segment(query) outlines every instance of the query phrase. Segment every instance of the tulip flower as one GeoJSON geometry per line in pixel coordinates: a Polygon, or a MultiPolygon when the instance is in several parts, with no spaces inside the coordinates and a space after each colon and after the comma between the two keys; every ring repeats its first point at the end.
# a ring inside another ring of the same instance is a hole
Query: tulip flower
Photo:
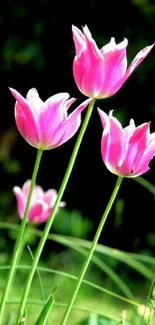
{"type": "Polygon", "coordinates": [[[66,113],[71,105],[76,99],[74,98],[68,99],[70,94],[66,93],[60,93],[53,96],[48,99],[44,102],[40,99],[37,90],[33,88],[29,90],[26,99],[18,92],[14,89],[10,88],[11,93],[12,93],[16,100],[15,109],[15,118],[17,127],[19,131],[25,140],[31,145],[39,149],[47,150],[48,149],[52,149],[57,147],[68,141],[77,131],[80,125],[81,121],[81,113],[91,100],[90,99],[85,101],[80,105],[69,115],[66,113]]]}
{"type": "MultiPolygon", "coordinates": [[[[57,197],[57,191],[54,189],[49,189],[48,191],[44,192],[42,188],[40,186],[36,185],[34,187],[33,194],[32,194],[30,206],[28,214],[28,221],[30,222],[39,224],[45,222],[48,218],[51,213],[57,197]]],[[[21,219],[23,218],[26,204],[30,188],[31,181],[29,180],[24,183],[24,184],[22,188],[16,186],[13,188],[13,192],[16,198],[17,202],[17,208],[19,216],[21,219]]],[[[60,202],[59,208],[65,206],[65,202],[60,202]]]]}
{"type": "Polygon", "coordinates": [[[117,44],[115,42],[115,38],[111,38],[111,41],[100,49],[97,47],[96,43],[92,37],[90,31],[86,25],[83,29],[83,34],[77,27],[73,26],[72,29],[73,34],[73,38],[75,46],[76,55],[73,62],[73,75],[77,86],[82,93],[88,97],[97,98],[106,98],[111,96],[115,94],[121,87],[134,70],[144,59],[148,54],[152,48],[154,44],[146,47],[139,52],[134,59],[129,67],[127,69],[127,65],[126,48],[129,42],[125,38],[121,43],[117,44]]]}
{"type": "Polygon", "coordinates": [[[149,170],[148,164],[155,154],[155,133],[150,134],[150,123],[146,123],[139,125],[141,126],[136,127],[134,122],[132,119],[127,127],[123,128],[118,120],[112,115],[112,111],[110,111],[109,116],[104,112],[102,110],[98,109],[102,124],[103,128],[104,128],[101,143],[101,150],[102,158],[108,170],[117,175],[124,177],[136,177],[143,174],[149,170]]]}

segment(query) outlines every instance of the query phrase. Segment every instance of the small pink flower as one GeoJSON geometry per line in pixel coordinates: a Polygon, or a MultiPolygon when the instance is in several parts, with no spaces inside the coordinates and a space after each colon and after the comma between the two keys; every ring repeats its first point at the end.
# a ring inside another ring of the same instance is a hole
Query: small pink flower
{"type": "Polygon", "coordinates": [[[91,100],[86,100],[80,105],[68,116],[67,112],[72,103],[77,99],[73,98],[69,99],[69,93],[60,93],[53,96],[48,99],[44,102],[40,99],[37,90],[33,88],[29,90],[26,99],[19,93],[15,89],[10,88],[11,93],[12,93],[16,100],[15,109],[15,118],[17,127],[19,131],[25,140],[31,145],[39,149],[44,149],[44,150],[56,148],[69,140],[77,131],[80,125],[81,121],[81,113],[91,100]]]}
{"type": "Polygon", "coordinates": [[[83,34],[77,27],[73,26],[72,29],[75,46],[76,55],[73,62],[73,73],[76,84],[80,91],[85,95],[89,97],[96,98],[104,98],[109,97],[115,94],[121,87],[126,80],[131,74],[135,68],[139,65],[148,54],[152,48],[154,44],[146,47],[138,53],[128,68],[127,67],[126,46],[127,48],[128,43],[127,39],[116,45],[115,38],[111,38],[111,41],[106,45],[100,49],[97,47],[96,43],[92,37],[90,31],[86,25],[83,29],[83,34]]]}
{"type": "Polygon", "coordinates": [[[104,128],[101,143],[101,150],[102,158],[107,168],[113,173],[119,175],[123,177],[136,177],[143,174],[149,170],[148,164],[155,154],[155,133],[150,134],[150,123],[145,123],[137,127],[136,127],[134,122],[135,121],[131,120],[129,125],[123,129],[121,125],[117,119],[112,116],[112,111],[110,111],[109,116],[105,113],[102,110],[98,109],[102,124],[103,128],[104,128]]]}
{"type": "MultiPolygon", "coordinates": [[[[57,191],[54,189],[49,189],[48,191],[44,192],[42,188],[40,186],[36,185],[35,185],[32,196],[29,210],[28,215],[28,221],[31,222],[40,224],[46,221],[51,213],[57,197],[57,191]]],[[[16,186],[13,189],[17,202],[17,207],[18,213],[21,219],[23,218],[26,204],[29,192],[31,181],[29,180],[24,183],[22,189],[16,186]]],[[[60,202],[59,208],[65,206],[65,202],[60,202]]]]}

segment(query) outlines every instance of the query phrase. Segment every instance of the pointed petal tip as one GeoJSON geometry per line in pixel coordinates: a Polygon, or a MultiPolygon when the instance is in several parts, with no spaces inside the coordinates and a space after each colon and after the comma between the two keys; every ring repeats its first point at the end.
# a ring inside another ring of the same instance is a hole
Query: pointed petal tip
{"type": "Polygon", "coordinates": [[[17,91],[13,88],[9,87],[8,88],[12,94],[16,92],[17,91]]]}
{"type": "Polygon", "coordinates": [[[113,114],[114,110],[110,110],[109,113],[109,118],[113,119],[111,118],[113,118],[113,114]]]}
{"type": "Polygon", "coordinates": [[[101,112],[103,111],[98,107],[97,106],[97,110],[100,115],[100,111],[101,112]]]}
{"type": "Polygon", "coordinates": [[[34,87],[28,90],[30,91],[27,92],[27,96],[33,96],[31,97],[38,96],[39,96],[39,94],[36,88],[34,87]]]}
{"type": "Polygon", "coordinates": [[[22,96],[18,91],[13,88],[9,87],[9,89],[11,93],[14,97],[16,100],[20,97],[22,97],[22,96]]]}
{"type": "Polygon", "coordinates": [[[77,35],[77,33],[80,34],[78,33],[82,34],[82,33],[79,28],[72,24],[71,28],[72,26],[72,33],[75,35],[77,35]]]}
{"type": "Polygon", "coordinates": [[[98,108],[97,108],[99,115],[103,128],[105,128],[106,123],[109,121],[109,116],[102,110],[98,108]]]}
{"type": "Polygon", "coordinates": [[[21,191],[20,187],[16,186],[14,186],[12,190],[14,194],[19,194],[21,191]]]}
{"type": "Polygon", "coordinates": [[[76,29],[77,31],[77,27],[76,26],[72,24],[72,25],[71,27],[73,34],[76,29]]]}
{"type": "Polygon", "coordinates": [[[92,36],[90,31],[87,25],[83,26],[85,27],[82,27],[83,32],[85,36],[86,37],[90,40],[92,40],[92,36]]]}

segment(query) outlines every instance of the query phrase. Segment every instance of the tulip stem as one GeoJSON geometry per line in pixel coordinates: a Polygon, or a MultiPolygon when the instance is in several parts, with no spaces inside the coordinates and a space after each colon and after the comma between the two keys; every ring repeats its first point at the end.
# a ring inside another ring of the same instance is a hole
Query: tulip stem
{"type": "Polygon", "coordinates": [[[70,301],[69,302],[66,309],[61,322],[60,325],[65,325],[71,310],[77,295],[81,284],[90,262],[95,249],[99,238],[106,220],[109,213],[111,209],[116,197],[122,181],[123,179],[123,177],[119,176],[117,179],[117,181],[111,196],[103,215],[100,222],[98,227],[96,233],[89,251],[87,256],[85,260],[78,278],[76,286],[70,301]]]}
{"type": "Polygon", "coordinates": [[[37,248],[36,253],[34,257],[30,271],[28,275],[24,291],[19,308],[17,319],[17,323],[15,324],[18,324],[24,313],[26,303],[29,292],[35,271],[37,267],[38,262],[43,249],[51,227],[60,202],[66,187],[73,168],[79,149],[84,135],[91,116],[93,109],[95,101],[95,99],[94,98],[89,104],[85,117],[78,136],[71,156],[70,160],[63,179],[58,193],[56,201],[51,214],[47,222],[41,239],[37,248]]]}
{"type": "Polygon", "coordinates": [[[27,221],[27,218],[31,201],[31,199],[36,179],[41,159],[43,151],[42,149],[38,149],[35,163],[32,176],[30,188],[26,205],[23,218],[21,224],[17,238],[15,244],[12,257],[11,263],[6,282],[6,285],[3,292],[1,300],[0,309],[0,324],[2,324],[2,319],[6,301],[10,288],[13,279],[15,274],[16,266],[17,262],[18,262],[21,250],[20,248],[21,248],[24,236],[25,229],[27,221]]]}

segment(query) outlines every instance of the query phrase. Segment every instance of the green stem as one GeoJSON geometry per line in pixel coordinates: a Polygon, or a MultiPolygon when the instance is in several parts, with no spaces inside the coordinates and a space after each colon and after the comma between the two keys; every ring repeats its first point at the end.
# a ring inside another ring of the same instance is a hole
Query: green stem
{"type": "Polygon", "coordinates": [[[21,318],[24,313],[26,302],[29,292],[35,271],[37,267],[38,262],[43,249],[51,227],[60,202],[66,187],[73,168],[79,149],[81,143],[88,124],[92,113],[95,101],[94,99],[89,105],[81,128],[77,139],[74,148],[67,168],[62,182],[58,193],[57,199],[54,206],[51,214],[47,222],[41,239],[37,248],[31,268],[29,273],[27,279],[24,292],[21,301],[17,318],[17,323],[15,324],[18,324],[21,318]]]}
{"type": "Polygon", "coordinates": [[[81,284],[90,262],[95,249],[99,238],[106,220],[109,213],[111,209],[118,192],[119,189],[123,178],[119,176],[118,178],[115,186],[110,199],[108,203],[104,213],[101,219],[100,223],[98,227],[94,238],[90,249],[84,263],[78,278],[77,284],[74,291],[73,295],[69,303],[68,304],[64,314],[60,325],[65,325],[71,310],[77,295],[81,284]]]}
{"type": "Polygon", "coordinates": [[[134,180],[141,185],[151,192],[154,196],[155,194],[155,186],[148,181],[144,178],[140,176],[132,179],[134,180]]]}
{"type": "Polygon", "coordinates": [[[31,184],[28,197],[24,213],[24,216],[22,220],[20,228],[15,244],[9,272],[8,273],[7,279],[6,281],[6,285],[3,292],[0,307],[0,324],[2,324],[2,318],[5,306],[6,301],[10,288],[15,272],[16,268],[16,266],[20,253],[20,248],[22,244],[24,233],[27,221],[27,218],[31,200],[32,195],[39,167],[41,158],[43,152],[40,148],[37,152],[37,155],[33,171],[31,182],[31,184]]]}

